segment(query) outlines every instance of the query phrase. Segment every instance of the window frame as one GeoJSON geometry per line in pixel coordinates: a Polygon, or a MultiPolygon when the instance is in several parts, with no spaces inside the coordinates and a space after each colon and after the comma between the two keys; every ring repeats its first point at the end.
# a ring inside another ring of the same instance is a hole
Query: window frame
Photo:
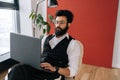
{"type": "Polygon", "coordinates": [[[14,0],[14,3],[6,2],[0,1],[0,8],[3,9],[8,9],[19,10],[19,1],[18,0],[14,0]]]}

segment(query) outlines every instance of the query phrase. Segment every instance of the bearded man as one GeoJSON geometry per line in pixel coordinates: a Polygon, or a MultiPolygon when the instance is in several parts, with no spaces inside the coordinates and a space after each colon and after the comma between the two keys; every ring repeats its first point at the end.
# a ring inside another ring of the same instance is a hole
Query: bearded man
{"type": "Polygon", "coordinates": [[[58,10],[55,15],[55,23],[54,21],[55,27],[55,33],[51,35],[47,35],[43,37],[42,42],[42,63],[41,61],[40,65],[43,69],[51,71],[52,72],[47,72],[43,70],[38,70],[28,65],[24,64],[18,64],[14,66],[11,70],[8,75],[8,80],[53,80],[57,79],[61,80],[65,80],[65,77],[71,77],[75,76],[78,70],[79,60],[80,54],[80,46],[78,42],[73,38],[69,35],[68,30],[69,29],[74,17],[72,12],[68,10],[58,10]]]}

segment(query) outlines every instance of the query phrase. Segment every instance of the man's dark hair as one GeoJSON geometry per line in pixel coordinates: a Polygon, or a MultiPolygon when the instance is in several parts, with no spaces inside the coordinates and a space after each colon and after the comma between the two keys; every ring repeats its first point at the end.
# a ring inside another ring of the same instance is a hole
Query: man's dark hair
{"type": "Polygon", "coordinates": [[[65,16],[67,19],[68,23],[72,23],[73,19],[73,17],[74,17],[72,12],[68,10],[59,10],[57,11],[55,16],[57,17],[58,16],[65,16]]]}

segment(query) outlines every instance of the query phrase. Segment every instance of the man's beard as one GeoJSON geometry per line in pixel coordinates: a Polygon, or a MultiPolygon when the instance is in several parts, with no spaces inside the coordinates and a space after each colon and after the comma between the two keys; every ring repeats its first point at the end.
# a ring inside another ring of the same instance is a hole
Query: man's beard
{"type": "Polygon", "coordinates": [[[64,35],[68,30],[69,29],[68,25],[63,29],[60,27],[56,27],[55,29],[55,33],[56,37],[64,35]]]}

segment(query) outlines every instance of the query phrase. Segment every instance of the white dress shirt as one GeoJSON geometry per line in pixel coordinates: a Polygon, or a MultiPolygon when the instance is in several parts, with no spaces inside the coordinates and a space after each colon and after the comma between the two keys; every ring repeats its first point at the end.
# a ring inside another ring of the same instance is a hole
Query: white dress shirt
{"type": "MultiPolygon", "coordinates": [[[[78,44],[77,40],[72,39],[69,44],[67,50],[68,57],[69,61],[68,65],[70,66],[68,67],[70,71],[70,77],[71,77],[75,76],[78,70],[79,63],[80,53],[81,55],[80,51],[81,52],[80,48],[81,50],[79,43],[78,44]]],[[[66,34],[61,37],[57,38],[58,37],[53,37],[49,42],[50,45],[52,49],[62,40],[66,37],[69,38],[69,36],[67,32],[66,34]]],[[[47,35],[43,37],[42,42],[42,52],[43,50],[43,45],[45,40],[48,35],[47,35]]]]}

